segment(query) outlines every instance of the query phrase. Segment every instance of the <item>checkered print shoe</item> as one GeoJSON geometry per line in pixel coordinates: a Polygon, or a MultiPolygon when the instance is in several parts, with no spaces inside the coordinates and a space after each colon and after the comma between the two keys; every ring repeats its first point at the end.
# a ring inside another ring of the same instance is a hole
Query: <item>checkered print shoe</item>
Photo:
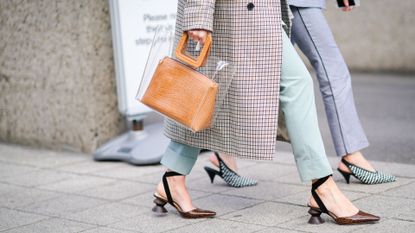
{"type": "Polygon", "coordinates": [[[383,183],[394,182],[396,179],[396,177],[392,175],[383,173],[378,171],[373,172],[357,166],[353,164],[350,163],[343,158],[341,159],[342,163],[344,164],[350,169],[351,173],[343,171],[338,168],[337,170],[342,174],[348,184],[349,184],[351,175],[358,179],[361,183],[366,184],[379,184],[383,183]]]}
{"type": "Polygon", "coordinates": [[[239,188],[241,187],[252,186],[257,184],[256,180],[238,175],[237,173],[233,171],[226,165],[217,152],[214,152],[219,162],[219,168],[220,170],[218,171],[209,167],[204,167],[205,170],[208,174],[212,184],[216,175],[220,176],[227,184],[233,187],[239,188]]]}

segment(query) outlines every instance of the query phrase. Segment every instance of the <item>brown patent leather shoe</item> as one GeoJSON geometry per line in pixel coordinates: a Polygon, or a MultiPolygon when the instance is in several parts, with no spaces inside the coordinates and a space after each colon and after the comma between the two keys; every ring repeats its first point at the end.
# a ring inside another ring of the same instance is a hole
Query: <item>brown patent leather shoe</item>
{"type": "Polygon", "coordinates": [[[157,193],[154,193],[155,200],[153,202],[157,205],[151,210],[159,214],[167,213],[167,211],[164,206],[168,203],[174,207],[179,213],[183,218],[210,218],[215,216],[216,212],[208,210],[205,210],[197,208],[194,209],[189,211],[183,211],[179,204],[172,199],[170,191],[167,180],[167,177],[172,176],[183,175],[175,172],[166,172],[163,176],[163,184],[167,198],[157,193]]]}
{"type": "Polygon", "coordinates": [[[325,213],[335,220],[336,223],[342,225],[358,224],[367,223],[373,223],[379,221],[380,217],[364,212],[359,210],[359,212],[354,215],[346,217],[339,217],[334,214],[327,209],[315,190],[328,179],[332,175],[329,175],[318,180],[312,184],[312,195],[319,207],[312,207],[309,203],[308,205],[310,208],[308,212],[311,216],[311,217],[308,223],[313,224],[319,224],[324,223],[324,220],[319,216],[323,213],[325,213]]]}
{"type": "MultiPolygon", "coordinates": [[[[337,224],[342,225],[358,224],[365,223],[370,223],[375,222],[380,220],[380,217],[379,217],[365,212],[358,210],[360,211],[356,214],[352,216],[344,217],[338,217],[333,213],[329,211],[325,214],[327,214],[334,219],[337,224]]],[[[310,224],[317,224],[324,223],[324,220],[319,216],[324,212],[319,208],[315,207],[311,207],[309,204],[310,209],[308,212],[312,216],[309,221],[310,224]]]]}

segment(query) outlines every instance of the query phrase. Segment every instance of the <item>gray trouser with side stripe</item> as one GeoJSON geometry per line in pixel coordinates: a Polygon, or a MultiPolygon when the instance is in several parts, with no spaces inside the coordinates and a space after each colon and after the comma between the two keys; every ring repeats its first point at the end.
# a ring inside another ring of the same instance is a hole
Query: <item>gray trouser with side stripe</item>
{"type": "Polygon", "coordinates": [[[347,66],[335,41],[330,28],[323,13],[321,8],[298,7],[290,6],[294,16],[292,27],[292,34],[291,39],[292,43],[296,44],[309,60],[317,74],[320,89],[323,99],[330,129],[337,155],[342,156],[346,154],[358,151],[368,146],[369,144],[360,122],[355,106],[352,90],[350,73],[347,66]]]}

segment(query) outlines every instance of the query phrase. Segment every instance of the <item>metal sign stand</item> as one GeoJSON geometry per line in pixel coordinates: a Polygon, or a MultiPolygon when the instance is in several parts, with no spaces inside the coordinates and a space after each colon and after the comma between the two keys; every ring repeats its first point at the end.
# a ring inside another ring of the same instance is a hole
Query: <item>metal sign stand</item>
{"type": "Polygon", "coordinates": [[[111,140],[102,146],[93,154],[94,160],[99,161],[124,161],[136,165],[141,165],[158,164],[169,142],[169,139],[163,135],[163,124],[159,122],[149,124],[143,127],[143,120],[132,120],[132,129],[118,137],[111,140]]]}
{"type": "Polygon", "coordinates": [[[112,161],[117,160],[126,162],[137,165],[158,164],[170,140],[163,135],[163,118],[156,114],[151,110],[140,104],[134,98],[138,88],[139,78],[145,64],[146,56],[146,50],[150,48],[145,42],[154,35],[152,28],[157,28],[158,25],[164,25],[174,29],[175,17],[175,10],[177,5],[177,1],[167,0],[125,0],[121,1],[117,0],[109,0],[111,17],[111,22],[117,85],[118,103],[120,113],[126,117],[130,130],[117,138],[111,140],[99,148],[93,155],[94,160],[99,161],[112,161]]]}

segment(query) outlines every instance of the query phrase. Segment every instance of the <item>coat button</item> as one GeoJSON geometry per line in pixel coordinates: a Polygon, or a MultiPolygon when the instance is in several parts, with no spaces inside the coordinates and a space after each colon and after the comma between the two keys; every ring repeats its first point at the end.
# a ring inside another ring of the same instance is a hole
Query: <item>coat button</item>
{"type": "Polygon", "coordinates": [[[252,9],[256,6],[251,2],[249,4],[248,2],[247,8],[249,11],[254,10],[252,9]]]}

